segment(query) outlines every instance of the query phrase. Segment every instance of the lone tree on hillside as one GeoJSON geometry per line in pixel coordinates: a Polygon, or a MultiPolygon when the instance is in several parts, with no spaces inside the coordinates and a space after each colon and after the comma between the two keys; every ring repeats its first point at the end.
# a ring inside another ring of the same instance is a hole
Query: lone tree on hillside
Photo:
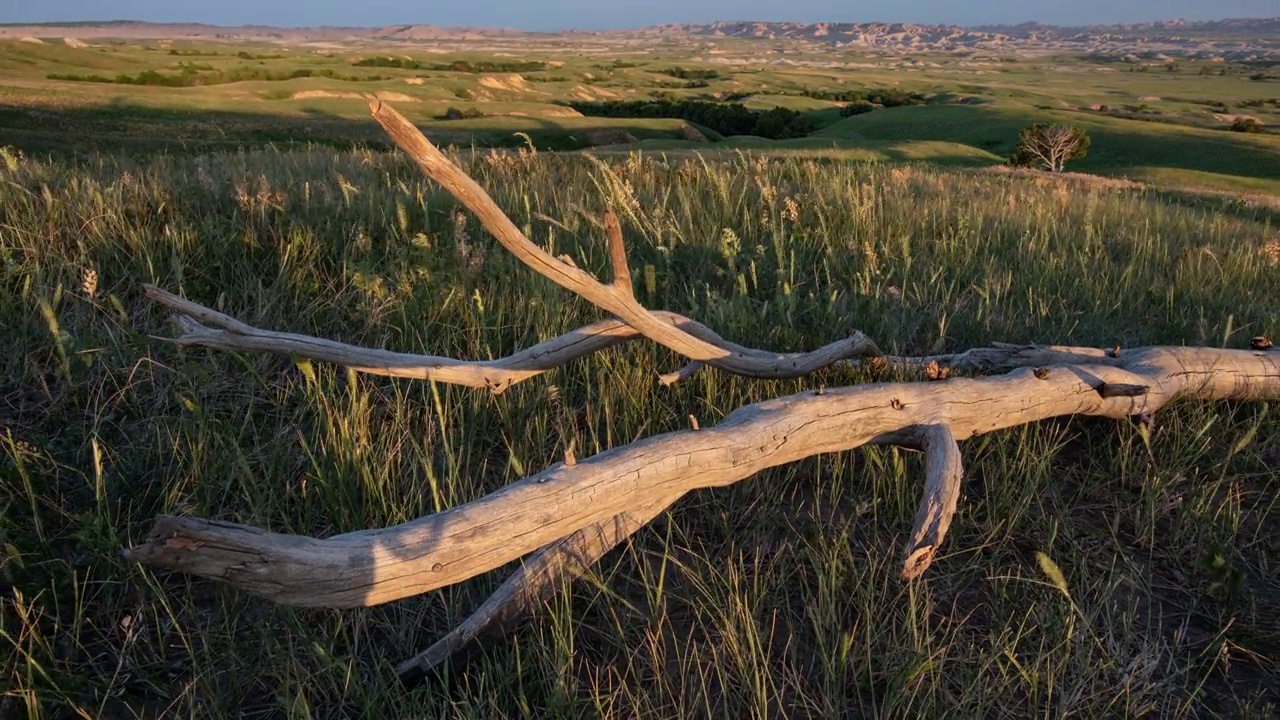
{"type": "Polygon", "coordinates": [[[1054,172],[1062,172],[1067,161],[1084,157],[1090,144],[1090,139],[1086,132],[1076,127],[1058,124],[1043,124],[1037,123],[1021,131],[1016,149],[1009,163],[1017,167],[1035,167],[1054,172]]]}

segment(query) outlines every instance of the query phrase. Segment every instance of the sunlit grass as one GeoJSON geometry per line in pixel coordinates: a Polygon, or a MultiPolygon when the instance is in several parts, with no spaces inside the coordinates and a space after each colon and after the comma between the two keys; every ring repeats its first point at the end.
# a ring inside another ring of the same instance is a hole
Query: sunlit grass
{"type": "MultiPolygon", "coordinates": [[[[273,606],[200,579],[150,573],[119,558],[156,513],[196,514],[319,536],[396,523],[475,498],[559,460],[570,442],[582,457],[658,432],[715,422],[740,404],[809,387],[865,380],[853,370],[830,371],[799,381],[756,382],[708,371],[671,390],[654,381],[681,359],[640,342],[569,365],[496,396],[469,389],[366,377],[283,358],[173,348],[169,319],[141,299],[140,283],[153,282],[261,326],[404,350],[471,358],[496,358],[599,317],[597,311],[514,263],[453,201],[392,154],[319,150],[134,159],[101,155],[56,162],[7,155],[0,173],[0,324],[0,527],[5,710],[37,716],[229,715],[336,716],[911,716],[1268,716],[1280,686],[1275,524],[1280,439],[1273,405],[1176,406],[1161,415],[1148,439],[1128,424],[1064,419],[980,437],[963,445],[968,479],[951,539],[923,583],[903,586],[896,557],[921,488],[919,457],[886,447],[812,458],[722,489],[693,494],[544,608],[517,637],[495,641],[475,663],[409,693],[397,684],[392,667],[461,620],[500,580],[499,574],[368,611],[299,611],[273,606]],[[1046,576],[1040,552],[1063,577],[1046,576]]],[[[648,306],[688,313],[743,344],[789,350],[813,348],[857,327],[894,351],[931,353],[1004,340],[1128,346],[1156,343],[1243,346],[1251,335],[1277,334],[1277,231],[1265,209],[1182,200],[1122,181],[728,154],[709,156],[611,155],[601,160],[487,151],[459,158],[537,242],[607,276],[599,218],[607,202],[622,216],[638,294],[648,306]]]]}

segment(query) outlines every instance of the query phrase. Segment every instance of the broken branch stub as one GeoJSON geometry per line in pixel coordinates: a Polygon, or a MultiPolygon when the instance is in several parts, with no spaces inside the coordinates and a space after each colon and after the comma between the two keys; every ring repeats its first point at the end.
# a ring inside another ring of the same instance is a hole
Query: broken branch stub
{"type": "Polygon", "coordinates": [[[1118,418],[1152,413],[1172,400],[1280,399],[1280,353],[1199,348],[1154,347],[1123,351],[1113,364],[1058,366],[1042,380],[1029,368],[1000,376],[914,383],[891,383],[827,389],[821,395],[808,392],[740,407],[715,427],[664,434],[610,450],[568,466],[558,465],[474,501],[394,527],[350,533],[325,540],[273,533],[233,523],[161,516],[146,540],[127,551],[128,557],[150,565],[223,580],[240,589],[284,604],[319,607],[350,607],[376,605],[453,584],[498,567],[571,534],[662,498],[673,498],[691,490],[728,485],[766,469],[818,454],[852,449],[867,444],[915,445],[919,426],[946,425],[955,440],[1058,416],[1083,415],[1118,418]],[[1096,390],[1101,383],[1149,386],[1148,393],[1135,397],[1102,397],[1096,390]]]}
{"type": "Polygon", "coordinates": [[[396,671],[402,679],[411,681],[437,673],[448,663],[460,661],[481,640],[510,631],[534,605],[551,597],[562,584],[584,573],[606,554],[651,521],[678,498],[657,498],[648,504],[617,515],[601,523],[594,523],[552,543],[524,560],[519,568],[478,608],[460,624],[425,650],[400,664],[396,671]]]}
{"type": "Polygon", "coordinates": [[[921,442],[925,457],[925,483],[924,496],[917,512],[911,536],[905,551],[902,578],[908,581],[919,577],[931,564],[950,526],[957,507],[963,470],[960,450],[955,437],[946,424],[932,424],[921,428],[921,442]]]}

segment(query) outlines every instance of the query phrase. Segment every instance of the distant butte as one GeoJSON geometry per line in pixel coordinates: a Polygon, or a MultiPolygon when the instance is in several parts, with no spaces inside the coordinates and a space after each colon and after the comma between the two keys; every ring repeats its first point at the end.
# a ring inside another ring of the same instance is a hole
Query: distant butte
{"type": "Polygon", "coordinates": [[[1280,59],[1280,17],[1192,22],[1177,20],[1136,24],[1077,27],[1060,27],[1031,23],[975,27],[902,23],[842,23],[726,22],[657,26],[625,30],[543,33],[504,28],[462,27],[411,24],[376,27],[319,27],[285,28],[252,25],[231,27],[200,24],[170,24],[129,21],[0,25],[0,39],[40,38],[161,40],[256,41],[290,44],[316,41],[364,44],[539,38],[568,34],[606,39],[611,37],[686,36],[691,40],[744,39],[785,40],[889,51],[964,50],[1113,52],[1141,45],[1145,52],[1161,52],[1171,56],[1261,60],[1280,59]]]}

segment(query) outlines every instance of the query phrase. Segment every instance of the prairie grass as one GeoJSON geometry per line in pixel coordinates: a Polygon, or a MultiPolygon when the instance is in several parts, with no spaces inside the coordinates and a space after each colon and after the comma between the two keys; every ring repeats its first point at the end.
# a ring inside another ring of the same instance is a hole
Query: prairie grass
{"type": "MultiPolygon", "coordinates": [[[[153,282],[261,326],[398,349],[477,359],[504,355],[599,317],[596,311],[515,263],[452,201],[393,153],[316,150],[134,158],[104,154],[54,161],[6,153],[0,166],[0,541],[2,717],[714,717],[1274,716],[1280,696],[1280,574],[1276,569],[1280,442],[1275,404],[1176,405],[1147,433],[1127,424],[1063,418],[965,442],[968,481],[946,551],[921,583],[902,585],[896,569],[921,486],[919,457],[885,447],[821,456],[686,499],[468,665],[410,692],[395,682],[393,665],[448,630],[500,583],[501,572],[389,606],[343,612],[278,608],[208,581],[128,566],[119,556],[157,513],[195,514],[318,536],[392,524],[468,501],[559,460],[571,441],[580,457],[689,423],[713,424],[737,405],[810,387],[865,381],[856,370],[832,370],[798,381],[757,382],[708,371],[670,390],[654,381],[681,361],[653,344],[634,343],[567,366],[501,394],[364,376],[283,358],[174,348],[170,319],[141,298],[140,283],[153,282]]],[[[608,276],[598,217],[606,203],[620,210],[641,301],[697,317],[737,342],[780,349],[811,349],[857,327],[894,350],[921,354],[1001,341],[1120,345],[1191,343],[1234,346],[1278,330],[1277,232],[1267,211],[1214,200],[1192,203],[1119,181],[753,155],[576,157],[490,151],[458,157],[535,241],[608,276]]]]}

